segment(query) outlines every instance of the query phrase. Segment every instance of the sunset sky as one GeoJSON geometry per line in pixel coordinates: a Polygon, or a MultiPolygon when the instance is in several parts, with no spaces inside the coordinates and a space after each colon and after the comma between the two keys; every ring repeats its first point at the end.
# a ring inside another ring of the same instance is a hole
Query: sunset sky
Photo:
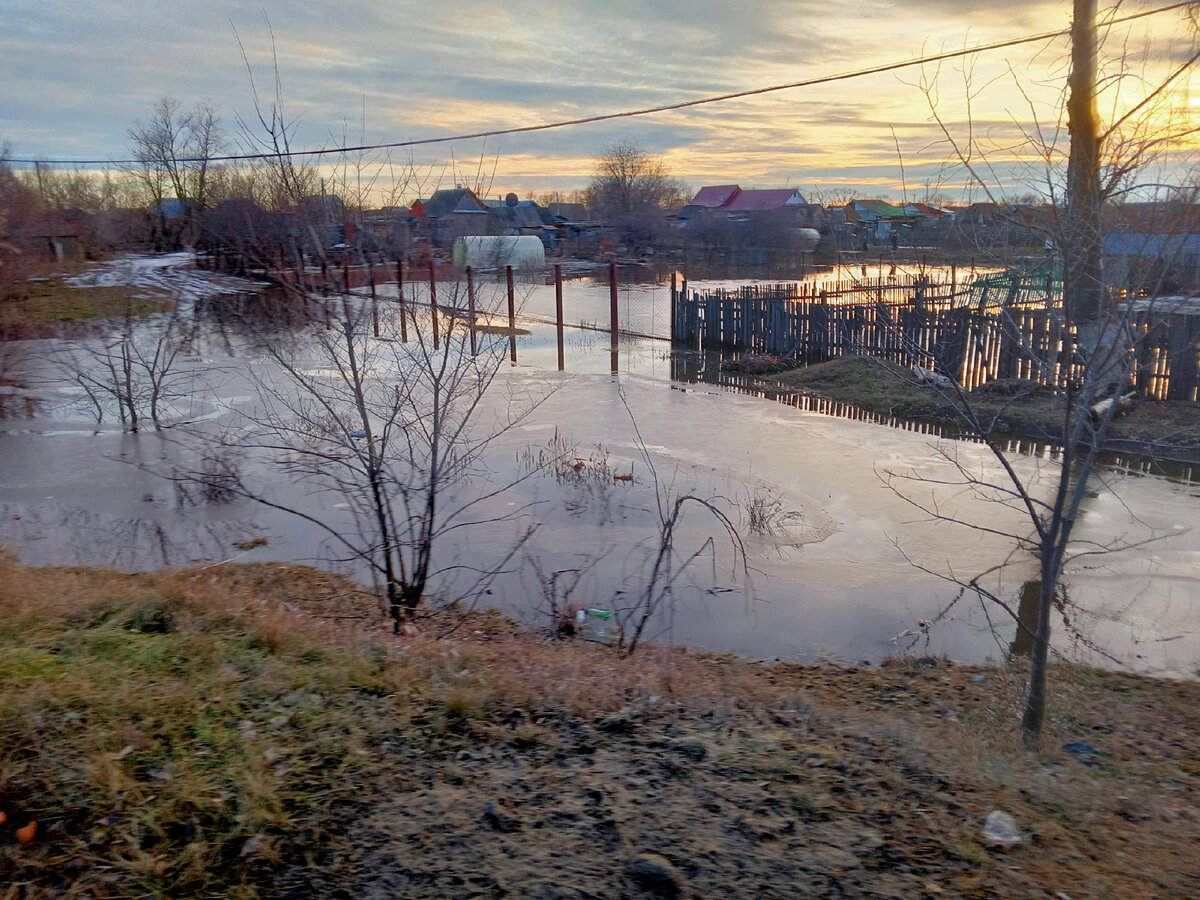
{"type": "MultiPolygon", "coordinates": [[[[287,116],[295,122],[295,149],[412,140],[590,116],[785,83],[1068,27],[1070,0],[864,0],[853,4],[784,0],[566,0],[557,4],[460,0],[432,3],[409,0],[267,0],[253,5],[227,0],[90,0],[0,0],[0,139],[20,158],[113,159],[128,155],[127,129],[164,93],[188,105],[204,98],[219,109],[232,153],[242,149],[237,118],[252,120],[254,109],[240,38],[261,92],[272,93],[270,27],[274,33],[287,116]]],[[[745,187],[793,186],[828,198],[845,194],[972,199],[961,167],[945,165],[950,155],[919,86],[922,69],[911,69],[637,118],[529,134],[419,147],[410,152],[423,181],[410,190],[427,196],[434,187],[481,182],[489,195],[567,193],[586,186],[596,153],[613,141],[630,141],[662,156],[673,174],[692,186],[736,182],[745,187]]],[[[943,64],[936,81],[939,111],[957,137],[966,135],[968,80],[973,97],[974,134],[988,141],[991,177],[1012,194],[1026,192],[1038,173],[1010,151],[1034,117],[1052,131],[1067,66],[1068,42],[1059,38],[943,64]]],[[[1121,27],[1105,43],[1108,55],[1127,45],[1137,71],[1153,77],[1190,54],[1191,30],[1177,10],[1121,27]]],[[[1120,96],[1104,98],[1102,117],[1135,103],[1146,88],[1127,81],[1120,96]]],[[[1186,78],[1170,102],[1177,116],[1195,116],[1186,78]]],[[[1123,4],[1119,16],[1167,4],[1123,4]]],[[[1159,177],[1179,178],[1178,160],[1159,177]]],[[[392,151],[393,162],[405,160],[409,151],[392,151]]]]}

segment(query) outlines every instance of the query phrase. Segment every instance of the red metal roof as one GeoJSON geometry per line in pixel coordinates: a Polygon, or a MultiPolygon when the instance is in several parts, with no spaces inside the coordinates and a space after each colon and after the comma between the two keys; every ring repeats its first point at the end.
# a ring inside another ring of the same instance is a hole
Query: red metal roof
{"type": "Polygon", "coordinates": [[[731,211],[761,211],[785,208],[790,205],[799,205],[804,202],[796,189],[780,189],[742,190],[726,204],[725,208],[731,211]]]}
{"type": "Polygon", "coordinates": [[[708,186],[702,187],[692,200],[691,205],[713,208],[725,207],[741,190],[738,185],[721,185],[719,186],[708,186]]]}

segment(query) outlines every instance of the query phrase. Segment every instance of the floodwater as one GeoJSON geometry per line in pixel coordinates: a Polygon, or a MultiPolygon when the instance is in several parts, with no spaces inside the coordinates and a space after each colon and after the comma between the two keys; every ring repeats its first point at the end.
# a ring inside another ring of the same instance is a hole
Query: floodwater
{"type": "MultiPolygon", "coordinates": [[[[1017,630],[1009,611],[958,591],[944,576],[967,578],[990,571],[982,583],[1016,613],[1021,586],[1036,569],[1007,536],[1028,531],[1020,512],[963,486],[964,472],[981,482],[1000,480],[998,466],[979,445],[803,410],[711,385],[672,382],[669,346],[661,341],[621,338],[618,375],[611,374],[607,333],[567,329],[567,372],[556,372],[555,328],[529,321],[531,333],[518,338],[518,363],[502,365],[480,422],[539,401],[516,426],[502,433],[479,460],[476,477],[447,491],[445,509],[469,505],[490,485],[526,471],[521,462],[557,441],[585,464],[564,477],[535,473],[468,512],[479,525],[460,529],[439,546],[438,562],[446,571],[435,589],[447,596],[473,582],[471,571],[506,564],[479,600],[536,625],[547,621],[537,573],[581,569],[572,600],[599,609],[627,609],[644,588],[658,539],[658,505],[689,494],[733,521],[744,542],[744,561],[711,509],[689,500],[675,538],[676,558],[692,560],[676,581],[669,607],[649,625],[646,637],[760,658],[875,662],[901,651],[979,661],[1003,657],[1017,630]],[[750,532],[754,509],[770,521],[769,534],[750,532]],[[944,515],[981,526],[976,528],[935,519],[925,510],[934,506],[944,515]],[[511,554],[515,539],[536,525],[522,552],[511,554]]],[[[0,540],[27,562],[103,565],[132,571],[173,564],[276,559],[311,562],[368,578],[359,565],[311,523],[243,501],[205,504],[163,476],[192,466],[198,440],[235,426],[242,416],[260,411],[264,402],[247,373],[260,365],[235,333],[216,335],[210,327],[185,363],[171,429],[131,435],[89,416],[79,391],[54,372],[55,341],[30,342],[26,352],[39,360],[30,390],[41,399],[27,414],[0,422],[0,540]],[[268,544],[242,552],[233,543],[260,537],[268,544]]],[[[1066,570],[1070,628],[1058,622],[1056,646],[1070,657],[1179,676],[1194,676],[1200,655],[1200,539],[1200,483],[1186,470],[1168,478],[1114,466],[1098,476],[1078,526],[1078,537],[1093,547],[1123,540],[1133,550],[1081,557],[1066,570]]],[[[259,467],[248,473],[280,500],[347,532],[354,524],[344,500],[259,467]]],[[[1040,491],[1051,463],[1047,450],[1012,455],[1015,467],[1040,491]]]]}

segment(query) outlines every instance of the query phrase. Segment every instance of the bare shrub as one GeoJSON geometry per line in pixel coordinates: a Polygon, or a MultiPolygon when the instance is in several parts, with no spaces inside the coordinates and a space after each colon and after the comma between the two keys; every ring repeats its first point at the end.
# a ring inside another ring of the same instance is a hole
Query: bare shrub
{"type": "Polygon", "coordinates": [[[803,523],[803,513],[788,507],[782,498],[772,492],[768,487],[760,485],[755,488],[753,492],[743,497],[740,504],[743,516],[743,523],[748,533],[761,536],[779,536],[786,535],[790,528],[803,523]]]}

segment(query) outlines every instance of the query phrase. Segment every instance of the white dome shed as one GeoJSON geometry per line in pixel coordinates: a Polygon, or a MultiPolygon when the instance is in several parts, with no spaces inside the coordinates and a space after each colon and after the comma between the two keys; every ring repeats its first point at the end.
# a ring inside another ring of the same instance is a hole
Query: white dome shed
{"type": "Polygon", "coordinates": [[[543,243],[538,237],[527,235],[515,236],[468,236],[456,238],[453,248],[453,261],[455,266],[462,267],[469,266],[479,269],[512,267],[522,269],[545,267],[545,253],[543,243]]]}

